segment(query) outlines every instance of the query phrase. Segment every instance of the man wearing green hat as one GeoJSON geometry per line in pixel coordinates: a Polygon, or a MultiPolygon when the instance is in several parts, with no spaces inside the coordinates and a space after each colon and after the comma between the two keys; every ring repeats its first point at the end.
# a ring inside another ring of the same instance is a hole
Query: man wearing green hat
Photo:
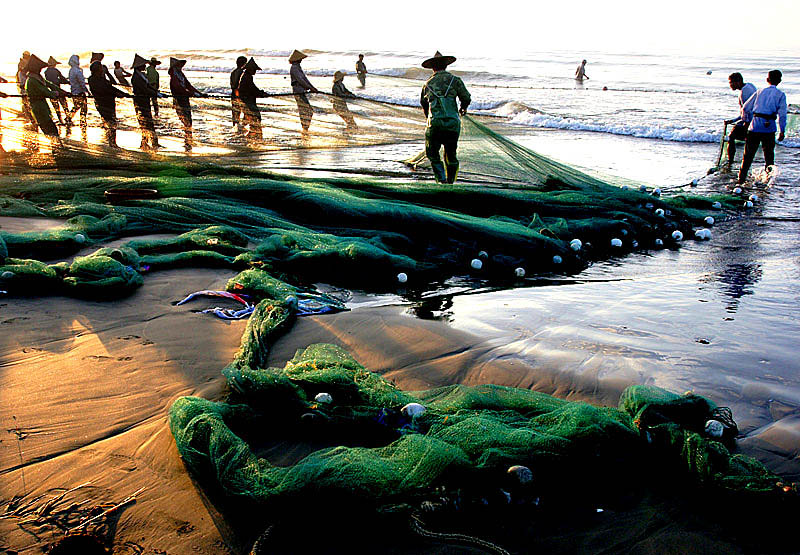
{"type": "Polygon", "coordinates": [[[47,67],[47,64],[35,55],[31,55],[26,68],[27,76],[25,87],[25,91],[30,104],[32,113],[36,123],[44,134],[58,139],[58,131],[56,126],[52,120],[51,114],[47,99],[54,99],[58,98],[60,89],[55,85],[45,80],[40,73],[43,68],[47,67]]]}
{"type": "Polygon", "coordinates": [[[471,100],[470,95],[461,79],[446,71],[446,67],[457,59],[452,56],[443,56],[438,50],[434,56],[424,61],[422,67],[434,70],[433,75],[422,88],[420,103],[428,120],[425,136],[426,154],[431,163],[432,169],[437,182],[455,183],[459,165],[456,153],[458,140],[460,133],[460,115],[465,115],[471,100]],[[445,163],[441,161],[440,150],[443,145],[445,150],[445,163]],[[456,97],[460,103],[459,108],[456,97]]]}

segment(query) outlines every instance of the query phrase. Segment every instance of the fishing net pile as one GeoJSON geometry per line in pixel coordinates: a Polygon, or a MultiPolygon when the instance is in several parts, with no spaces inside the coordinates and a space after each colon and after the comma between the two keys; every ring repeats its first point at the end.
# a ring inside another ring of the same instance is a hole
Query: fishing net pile
{"type": "Polygon", "coordinates": [[[664,479],[679,478],[708,488],[735,493],[769,496],[782,494],[778,478],[753,459],[729,452],[723,434],[712,440],[707,432],[712,419],[723,429],[736,426],[709,400],[693,394],[677,395],[653,386],[633,386],[624,391],[617,409],[572,402],[524,389],[490,385],[471,387],[455,385],[425,391],[405,392],[377,374],[370,372],[338,346],[319,344],[302,349],[282,368],[266,368],[269,345],[292,322],[294,297],[289,293],[265,298],[258,304],[243,336],[241,347],[232,363],[223,370],[233,393],[226,402],[214,402],[195,397],[181,397],[170,408],[169,423],[180,453],[190,470],[229,498],[273,509],[346,500],[372,504],[382,510],[430,496],[442,489],[503,486],[508,469],[522,464],[541,480],[556,483],[587,472],[611,479],[630,479],[642,467],[663,467],[664,479]],[[309,453],[287,464],[273,464],[265,454],[281,441],[308,445],[309,453]]]}

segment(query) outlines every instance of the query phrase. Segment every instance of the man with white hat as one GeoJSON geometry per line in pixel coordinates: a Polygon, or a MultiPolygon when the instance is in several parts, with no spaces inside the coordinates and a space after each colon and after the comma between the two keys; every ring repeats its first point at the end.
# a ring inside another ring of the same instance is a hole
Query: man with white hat
{"type": "Polygon", "coordinates": [[[62,73],[55,67],[60,64],[53,56],[50,56],[47,63],[48,67],[44,72],[44,78],[58,88],[59,92],[59,97],[51,100],[60,125],[64,122],[61,113],[61,107],[63,107],[68,126],[71,124],[71,116],[70,118],[65,92],[61,91],[60,84],[69,84],[69,80],[64,77],[62,73]]]}
{"type": "Polygon", "coordinates": [[[459,165],[456,153],[460,130],[460,115],[465,115],[471,100],[470,95],[461,79],[446,71],[446,67],[457,59],[452,56],[444,56],[438,50],[434,56],[424,61],[422,67],[434,70],[433,75],[422,88],[420,103],[427,118],[426,139],[426,154],[431,163],[432,169],[437,182],[455,183],[459,165]],[[440,156],[440,150],[443,145],[445,150],[445,164],[443,165],[440,156]],[[459,108],[456,98],[461,102],[459,108]]]}
{"type": "Polygon", "coordinates": [[[156,134],[154,121],[151,110],[151,102],[154,97],[158,97],[159,92],[151,86],[149,81],[143,70],[147,64],[147,60],[136,53],[132,66],[133,72],[131,81],[134,97],[133,101],[142,135],[140,147],[143,150],[154,150],[160,147],[156,134]]]}
{"type": "Polygon", "coordinates": [[[306,95],[307,92],[315,93],[319,92],[309,81],[300,65],[301,61],[308,56],[295,49],[288,59],[291,65],[290,72],[291,85],[297,105],[302,128],[304,133],[308,131],[313,115],[313,109],[306,95]]]}

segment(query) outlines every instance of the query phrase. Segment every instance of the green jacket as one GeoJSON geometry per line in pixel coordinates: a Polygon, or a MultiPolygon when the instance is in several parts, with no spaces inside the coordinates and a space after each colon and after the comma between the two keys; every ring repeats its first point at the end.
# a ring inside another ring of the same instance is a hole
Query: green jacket
{"type": "Polygon", "coordinates": [[[461,109],[466,109],[471,100],[470,95],[461,79],[446,71],[437,71],[425,84],[422,89],[420,102],[427,118],[429,128],[460,132],[460,121],[459,108],[456,98],[460,101],[461,109]]]}
{"type": "Polygon", "coordinates": [[[25,85],[25,91],[28,97],[31,106],[31,110],[37,122],[41,122],[47,120],[51,120],[51,114],[47,98],[58,98],[58,86],[51,83],[43,79],[38,79],[34,76],[29,76],[25,85]]]}
{"type": "Polygon", "coordinates": [[[149,65],[146,69],[146,75],[149,83],[155,88],[159,88],[159,84],[160,78],[158,70],[153,66],[149,65]]]}

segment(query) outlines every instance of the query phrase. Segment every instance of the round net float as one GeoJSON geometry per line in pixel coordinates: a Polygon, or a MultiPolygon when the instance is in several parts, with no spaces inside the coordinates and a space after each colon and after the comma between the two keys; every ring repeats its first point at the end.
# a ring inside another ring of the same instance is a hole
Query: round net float
{"type": "Polygon", "coordinates": [[[655,214],[658,216],[662,217],[666,214],[665,213],[664,209],[660,208],[659,208],[655,210],[655,214]]]}
{"type": "Polygon", "coordinates": [[[758,195],[756,194],[752,194],[749,196],[749,200],[753,202],[757,202],[759,199],[758,195]]]}
{"type": "Polygon", "coordinates": [[[580,239],[574,238],[576,239],[571,240],[569,244],[570,248],[574,251],[580,251],[583,245],[580,239]]]}
{"type": "Polygon", "coordinates": [[[516,277],[521,278],[525,277],[526,273],[525,269],[521,267],[517,267],[514,272],[516,277]]]}
{"type": "Polygon", "coordinates": [[[692,187],[696,187],[697,186],[699,181],[698,179],[694,179],[693,181],[692,179],[691,185],[692,187]]]}
{"type": "Polygon", "coordinates": [[[639,187],[639,191],[642,192],[647,192],[647,187],[646,185],[642,185],[639,187]]]}
{"type": "Polygon", "coordinates": [[[722,208],[722,204],[718,201],[712,204],[712,208],[718,210],[722,208]]]}
{"type": "Polygon", "coordinates": [[[86,242],[86,236],[80,233],[77,233],[74,238],[77,243],[82,244],[86,242]]]}
{"type": "Polygon", "coordinates": [[[639,244],[637,240],[633,240],[632,243],[632,248],[638,248],[639,244]]]}
{"type": "Polygon", "coordinates": [[[402,272],[401,272],[397,274],[397,281],[400,283],[405,283],[408,281],[408,277],[406,273],[402,272]]]}
{"type": "Polygon", "coordinates": [[[621,188],[623,190],[628,190],[631,188],[626,185],[622,185],[621,188]]]}
{"type": "Polygon", "coordinates": [[[653,190],[652,195],[658,197],[662,196],[661,195],[661,189],[659,188],[657,188],[653,190]]]}
{"type": "Polygon", "coordinates": [[[329,404],[333,402],[333,400],[332,396],[328,393],[324,392],[320,392],[314,398],[315,402],[320,403],[329,404]]]}
{"type": "Polygon", "coordinates": [[[724,433],[724,427],[722,423],[717,420],[708,420],[705,424],[705,432],[707,436],[714,438],[721,438],[724,433]]]}
{"type": "Polygon", "coordinates": [[[709,226],[713,226],[715,222],[715,220],[712,216],[708,216],[704,218],[704,223],[709,226]]]}
{"type": "Polygon", "coordinates": [[[406,416],[412,418],[422,415],[427,409],[421,404],[412,402],[407,404],[401,408],[401,413],[406,416]]]}
{"type": "Polygon", "coordinates": [[[478,254],[478,258],[481,259],[485,260],[488,259],[488,254],[487,252],[482,250],[478,254]]]}
{"type": "Polygon", "coordinates": [[[561,264],[563,261],[562,257],[558,255],[554,255],[552,259],[553,263],[556,264],[561,264]]]}
{"type": "Polygon", "coordinates": [[[482,267],[483,263],[480,259],[476,258],[472,260],[470,264],[472,268],[476,270],[480,270],[482,267]]]}
{"type": "Polygon", "coordinates": [[[654,208],[654,204],[652,203],[646,203],[645,206],[646,209],[651,210],[654,208]]]}
{"type": "Polygon", "coordinates": [[[509,467],[506,474],[516,480],[519,484],[524,485],[531,483],[533,480],[533,474],[530,468],[526,466],[522,465],[514,465],[509,467]]]}
{"type": "Polygon", "coordinates": [[[674,230],[671,235],[672,239],[676,241],[676,242],[680,242],[683,238],[683,235],[681,231],[677,230],[674,230]]]}
{"type": "Polygon", "coordinates": [[[624,228],[620,230],[621,234],[624,236],[626,236],[628,233],[627,229],[624,229],[624,228]]]}
{"type": "Polygon", "coordinates": [[[654,242],[655,246],[661,248],[659,247],[663,247],[663,240],[659,238],[656,238],[654,242]]]}
{"type": "Polygon", "coordinates": [[[735,187],[733,190],[733,194],[738,195],[742,194],[743,191],[742,190],[740,187],[735,187]]]}
{"type": "Polygon", "coordinates": [[[744,208],[753,208],[754,205],[752,201],[748,200],[744,202],[744,208]]]}
{"type": "Polygon", "coordinates": [[[617,248],[622,247],[623,244],[621,239],[617,238],[612,238],[610,242],[611,246],[617,248]]]}

